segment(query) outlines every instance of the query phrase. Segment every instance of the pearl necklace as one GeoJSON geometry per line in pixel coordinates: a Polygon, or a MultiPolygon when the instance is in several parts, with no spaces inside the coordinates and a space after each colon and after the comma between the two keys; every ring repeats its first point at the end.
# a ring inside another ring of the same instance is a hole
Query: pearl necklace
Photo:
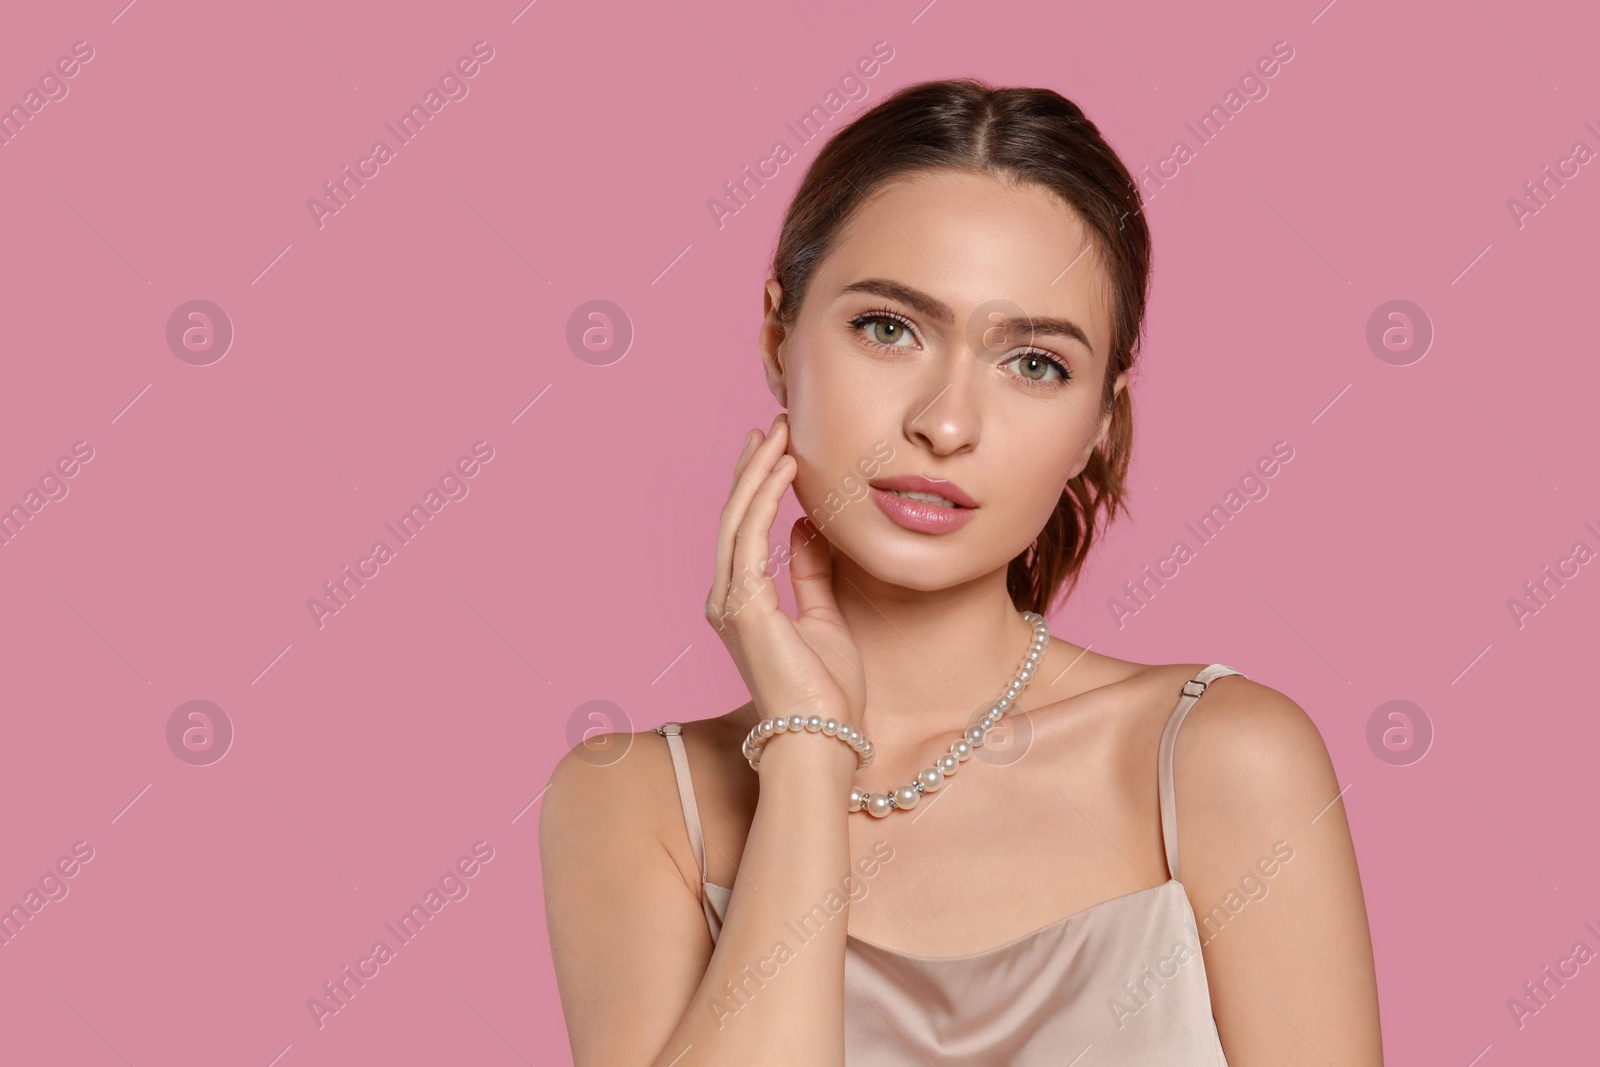
{"type": "MultiPolygon", "coordinates": [[[[885,817],[892,811],[909,809],[916,806],[924,794],[937,791],[984,740],[987,733],[1016,703],[1041,661],[1049,639],[1048,623],[1043,616],[1027,610],[1022,616],[1033,626],[1033,639],[1014,677],[980,722],[972,724],[931,766],[921,769],[911,783],[882,794],[873,794],[857,787],[851,790],[847,812],[865,811],[877,818],[885,817]]],[[[753,769],[758,769],[760,750],[771,737],[784,732],[820,732],[849,744],[857,752],[858,770],[870,764],[875,753],[872,743],[855,727],[831,718],[793,716],[764,719],[752,729],[744,744],[744,754],[753,769]]]]}

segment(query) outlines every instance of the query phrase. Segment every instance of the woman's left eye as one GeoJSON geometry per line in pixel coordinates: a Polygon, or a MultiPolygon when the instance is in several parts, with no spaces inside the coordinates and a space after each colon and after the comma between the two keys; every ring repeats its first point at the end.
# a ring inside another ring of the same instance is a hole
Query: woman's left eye
{"type": "Polygon", "coordinates": [[[1069,381],[1072,376],[1069,370],[1057,360],[1039,351],[1025,351],[1007,362],[1017,364],[1019,376],[1030,383],[1045,384],[1049,379],[1049,374],[1053,371],[1057,373],[1060,381],[1069,381]]]}

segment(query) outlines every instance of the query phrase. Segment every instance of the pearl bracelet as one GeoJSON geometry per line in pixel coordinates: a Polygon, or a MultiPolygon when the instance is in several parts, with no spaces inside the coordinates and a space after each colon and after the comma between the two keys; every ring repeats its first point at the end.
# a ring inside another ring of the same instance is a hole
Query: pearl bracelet
{"type": "Polygon", "coordinates": [[[834,718],[825,719],[817,715],[803,716],[797,714],[786,717],[771,717],[761,720],[749,733],[743,744],[743,752],[753,770],[758,770],[761,751],[772,737],[787,732],[821,733],[847,743],[857,754],[858,770],[871,764],[874,754],[873,745],[857,728],[834,718]]]}

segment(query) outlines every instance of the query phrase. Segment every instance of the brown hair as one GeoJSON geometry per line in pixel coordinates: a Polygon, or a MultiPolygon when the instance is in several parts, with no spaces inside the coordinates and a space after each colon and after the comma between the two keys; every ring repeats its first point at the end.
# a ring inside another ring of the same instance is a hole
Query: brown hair
{"type": "Polygon", "coordinates": [[[1044,613],[1061,589],[1074,587],[1098,527],[1127,509],[1125,480],[1132,437],[1130,390],[1114,394],[1115,378],[1135,364],[1146,306],[1150,265],[1150,238],[1138,189],[1125,166],[1078,106],[1050,89],[994,87],[974,78],[921,82],[903,87],[838,131],[818,153],[791,201],[774,254],[772,273],[784,293],[777,316],[786,329],[792,328],[812,276],[854,211],[878,188],[892,180],[942,168],[976,172],[1041,186],[1059,196],[1083,221],[1112,282],[1111,336],[1100,414],[1113,412],[1106,443],[1093,451],[1083,471],[1066,484],[1057,505],[1035,543],[1008,564],[1007,589],[1016,608],[1044,613]]]}

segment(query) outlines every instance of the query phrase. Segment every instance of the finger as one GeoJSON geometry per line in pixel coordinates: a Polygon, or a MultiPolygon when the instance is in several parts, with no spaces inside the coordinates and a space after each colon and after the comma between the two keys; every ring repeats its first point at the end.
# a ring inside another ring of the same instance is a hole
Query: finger
{"type": "Polygon", "coordinates": [[[775,585],[766,572],[771,554],[770,535],[782,497],[793,480],[798,464],[794,457],[784,454],[779,457],[754,494],[738,528],[735,546],[730,597],[739,596],[742,608],[754,604],[776,609],[778,603],[775,585]]]}
{"type": "Polygon", "coordinates": [[[796,600],[796,618],[821,616],[842,623],[832,584],[833,566],[830,544],[810,518],[802,515],[791,527],[791,546],[790,577],[796,600]]]}
{"type": "Polygon", "coordinates": [[[726,598],[733,565],[733,549],[738,529],[750,500],[759,486],[761,479],[770,469],[770,464],[783,449],[782,432],[783,415],[774,422],[772,435],[763,436],[756,430],[751,446],[747,448],[736,465],[734,481],[720,518],[716,569],[713,580],[713,588],[708,601],[708,610],[726,598]]]}
{"type": "Polygon", "coordinates": [[[733,481],[719,519],[719,534],[711,590],[707,596],[706,615],[714,620],[720,618],[727,593],[732,555],[732,547],[737,526],[735,514],[736,491],[752,457],[767,438],[757,429],[752,429],[746,436],[744,448],[735,464],[733,481]]]}
{"type": "Polygon", "coordinates": [[[730,498],[742,489],[746,501],[752,496],[772,464],[789,447],[787,413],[779,413],[766,435],[755,430],[755,447],[747,449],[735,466],[734,482],[730,488],[730,498]]]}
{"type": "Polygon", "coordinates": [[[775,421],[772,434],[763,438],[757,431],[736,465],[735,479],[720,517],[715,572],[706,608],[708,615],[720,616],[727,597],[732,576],[734,549],[738,530],[749,504],[771,466],[787,445],[787,424],[781,414],[775,421]]]}
{"type": "Polygon", "coordinates": [[[757,444],[766,438],[758,429],[753,429],[747,433],[742,452],[735,462],[733,479],[729,487],[730,494],[739,481],[757,444]]]}

